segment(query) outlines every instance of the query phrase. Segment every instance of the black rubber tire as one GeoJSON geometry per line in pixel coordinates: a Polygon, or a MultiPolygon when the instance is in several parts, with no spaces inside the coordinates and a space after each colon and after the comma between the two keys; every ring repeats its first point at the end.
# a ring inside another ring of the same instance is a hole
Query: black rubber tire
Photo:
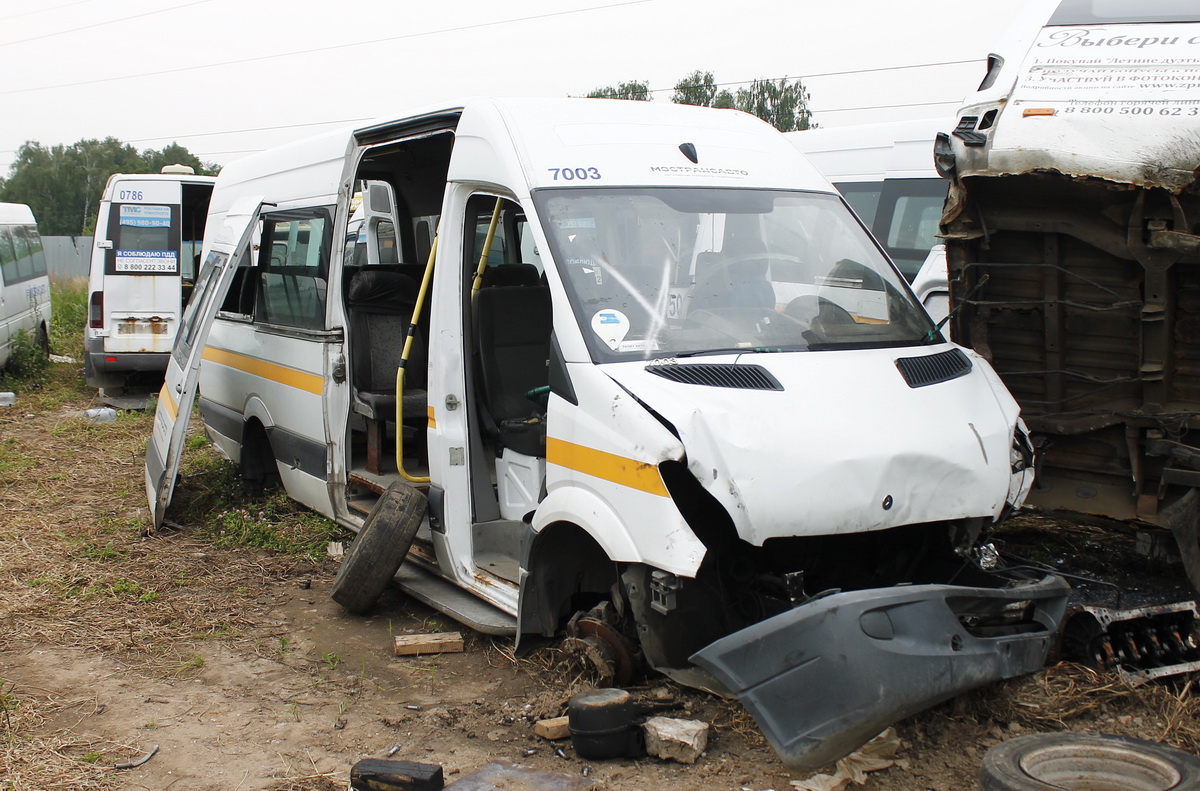
{"type": "Polygon", "coordinates": [[[348,611],[355,614],[364,614],[372,609],[402,563],[422,522],[427,506],[427,498],[407,482],[397,481],[386,490],[367,517],[359,533],[352,543],[342,562],[332,588],[332,598],[348,611]]]}
{"type": "Polygon", "coordinates": [[[44,357],[49,360],[51,353],[51,346],[46,325],[44,323],[39,325],[37,332],[37,341],[44,357]]]}
{"type": "Polygon", "coordinates": [[[979,788],[985,791],[1062,791],[1067,788],[1082,791],[1195,791],[1200,788],[1200,760],[1188,753],[1162,744],[1113,735],[1070,733],[1037,733],[1008,740],[992,747],[985,753],[978,778],[979,788]]]}

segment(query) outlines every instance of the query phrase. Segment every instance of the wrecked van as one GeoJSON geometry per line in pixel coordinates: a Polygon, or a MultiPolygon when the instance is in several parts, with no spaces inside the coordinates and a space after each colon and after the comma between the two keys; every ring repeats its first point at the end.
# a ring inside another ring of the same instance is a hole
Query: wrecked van
{"type": "Polygon", "coordinates": [[[1130,523],[1138,528],[1140,548],[1156,557],[1180,556],[1193,586],[1200,590],[1200,448],[1195,431],[1200,423],[1200,195],[1200,11],[1195,4],[1157,0],[1052,0],[1033,4],[1003,47],[992,55],[980,89],[966,99],[955,124],[937,136],[938,167],[953,180],[942,221],[947,246],[952,300],[957,312],[949,327],[954,338],[989,360],[1018,401],[1040,451],[1037,481],[1029,502],[1043,509],[1130,523]]]}
{"type": "Polygon", "coordinates": [[[200,417],[211,440],[254,483],[281,482],[291,497],[359,532],[334,583],[334,597],[351,611],[367,611],[388,582],[476,629],[525,641],[570,632],[618,684],[642,661],[686,683],[741,696],[789,765],[815,767],[846,754],[889,722],[969,688],[1041,667],[1063,611],[1066,583],[1002,568],[985,545],[990,528],[1020,506],[1033,479],[1033,453],[1014,402],[980,356],[946,341],[841,197],[777,130],[734,111],[619,101],[475,99],[314,138],[230,163],[215,183],[200,277],[170,361],[147,454],[146,491],[158,525],[170,500],[197,381],[200,417]]]}

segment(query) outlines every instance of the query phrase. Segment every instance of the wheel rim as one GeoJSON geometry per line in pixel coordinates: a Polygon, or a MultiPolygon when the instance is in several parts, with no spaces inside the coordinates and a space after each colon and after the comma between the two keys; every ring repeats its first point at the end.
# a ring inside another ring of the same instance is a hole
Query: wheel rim
{"type": "Polygon", "coordinates": [[[1126,747],[1098,744],[1076,744],[1037,748],[1021,758],[1020,767],[1029,777],[1054,787],[1074,791],[1169,791],[1180,782],[1181,776],[1177,769],[1163,759],[1126,747]]]}

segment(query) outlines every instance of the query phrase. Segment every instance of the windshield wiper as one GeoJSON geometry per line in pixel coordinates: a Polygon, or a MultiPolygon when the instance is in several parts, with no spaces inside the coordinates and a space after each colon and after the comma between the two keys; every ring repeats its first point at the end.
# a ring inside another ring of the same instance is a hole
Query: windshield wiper
{"type": "Polygon", "coordinates": [[[800,350],[795,348],[767,347],[726,347],[679,352],[670,355],[676,358],[728,354],[747,354],[780,353],[800,350]]]}

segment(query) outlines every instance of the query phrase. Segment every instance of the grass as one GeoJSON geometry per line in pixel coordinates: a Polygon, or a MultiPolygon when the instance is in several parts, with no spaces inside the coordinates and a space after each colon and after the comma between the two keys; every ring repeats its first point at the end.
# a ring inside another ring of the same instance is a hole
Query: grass
{"type": "Polygon", "coordinates": [[[50,340],[52,351],[57,354],[71,357],[81,361],[84,350],[84,328],[87,321],[88,305],[88,281],[85,277],[65,278],[54,277],[51,282],[52,320],[50,330],[50,340]]]}

